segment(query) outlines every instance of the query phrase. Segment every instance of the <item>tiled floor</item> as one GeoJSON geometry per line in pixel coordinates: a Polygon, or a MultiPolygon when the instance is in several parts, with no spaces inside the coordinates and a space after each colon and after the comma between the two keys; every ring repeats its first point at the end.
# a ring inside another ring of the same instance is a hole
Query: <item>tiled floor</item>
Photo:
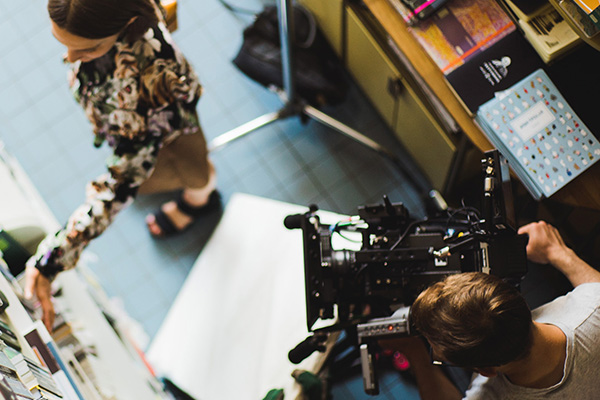
{"type": "MultiPolygon", "coordinates": [[[[64,49],[51,35],[43,0],[0,0],[0,139],[23,166],[59,221],[65,221],[83,198],[85,182],[103,172],[107,149],[94,149],[89,125],[78,105],[71,98],[66,85],[66,66],[60,61],[64,49]]],[[[212,157],[217,169],[220,189],[226,202],[233,192],[243,192],[303,205],[316,203],[320,208],[353,215],[358,205],[380,201],[384,193],[394,201],[402,201],[414,216],[424,216],[423,207],[415,191],[392,165],[374,152],[315,122],[303,124],[295,117],[270,125],[213,153],[212,157]]],[[[198,224],[181,236],[164,240],[153,240],[145,229],[144,216],[170,197],[166,194],[142,197],[120,215],[108,231],[89,246],[89,264],[110,296],[121,298],[127,312],[141,323],[150,337],[155,334],[193,263],[211,232],[205,227],[216,224],[216,218],[198,224]]],[[[241,43],[242,31],[251,21],[251,17],[230,12],[216,0],[179,0],[179,29],[173,36],[196,69],[205,89],[199,108],[203,128],[209,139],[267,112],[278,110],[281,105],[279,98],[238,71],[231,62],[241,43]]],[[[352,85],[348,97],[342,105],[323,109],[327,113],[378,141],[400,156],[404,153],[393,136],[358,89],[352,85]]],[[[398,374],[390,373],[383,378],[381,399],[416,398],[414,389],[403,384],[398,374]]],[[[347,383],[334,387],[335,399],[365,399],[360,379],[350,379],[347,383]]],[[[264,1],[249,0],[242,2],[246,9],[261,10],[264,1]]]]}

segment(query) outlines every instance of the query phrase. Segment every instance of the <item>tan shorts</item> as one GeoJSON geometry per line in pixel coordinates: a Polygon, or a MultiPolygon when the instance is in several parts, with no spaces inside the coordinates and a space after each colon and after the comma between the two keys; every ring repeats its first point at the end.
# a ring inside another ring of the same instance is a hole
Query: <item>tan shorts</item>
{"type": "Polygon", "coordinates": [[[152,174],[140,187],[138,193],[143,194],[172,191],[184,188],[202,188],[208,183],[210,175],[215,170],[212,164],[208,159],[208,153],[206,141],[202,132],[180,136],[160,149],[158,154],[156,167],[152,174]]]}

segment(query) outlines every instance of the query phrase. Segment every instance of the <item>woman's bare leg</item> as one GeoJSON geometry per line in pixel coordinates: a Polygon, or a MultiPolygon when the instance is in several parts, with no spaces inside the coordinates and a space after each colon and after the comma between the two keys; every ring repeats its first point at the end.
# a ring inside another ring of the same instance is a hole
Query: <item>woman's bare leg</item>
{"type": "MultiPolygon", "coordinates": [[[[210,195],[216,188],[216,175],[215,171],[212,167],[208,182],[203,188],[185,188],[182,195],[185,202],[186,202],[193,207],[200,207],[207,204],[210,195]]],[[[175,201],[169,201],[161,206],[162,210],[171,221],[177,230],[185,229],[194,219],[180,211],[175,201]]],[[[158,236],[162,234],[162,231],[153,214],[149,214],[146,218],[146,222],[150,231],[153,235],[158,236]]]]}

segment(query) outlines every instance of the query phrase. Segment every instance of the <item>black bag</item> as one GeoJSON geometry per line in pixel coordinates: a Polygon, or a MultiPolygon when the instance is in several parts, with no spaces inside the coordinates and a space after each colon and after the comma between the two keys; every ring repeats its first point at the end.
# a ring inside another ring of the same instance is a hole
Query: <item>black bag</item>
{"type": "MultiPolygon", "coordinates": [[[[291,39],[294,63],[293,71],[295,80],[295,89],[300,97],[312,105],[339,104],[344,98],[347,91],[347,84],[344,78],[343,68],[340,62],[320,31],[313,16],[303,7],[294,4],[293,9],[295,41],[291,39]]],[[[256,18],[254,23],[245,29],[243,35],[243,43],[233,62],[238,68],[250,78],[267,87],[273,85],[281,89],[283,85],[278,19],[278,12],[276,6],[267,6],[256,18]]]]}

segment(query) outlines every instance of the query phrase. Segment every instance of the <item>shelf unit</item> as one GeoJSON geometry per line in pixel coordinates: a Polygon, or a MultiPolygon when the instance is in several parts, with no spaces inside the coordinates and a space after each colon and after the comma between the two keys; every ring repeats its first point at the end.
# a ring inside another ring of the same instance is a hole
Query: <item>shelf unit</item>
{"type": "MultiPolygon", "coordinates": [[[[87,379],[87,392],[82,382],[83,399],[90,400],[171,399],[170,395],[163,391],[160,382],[154,377],[139,348],[131,338],[126,329],[126,321],[120,321],[116,313],[111,312],[112,306],[105,294],[85,265],[84,256],[76,269],[60,273],[53,284],[60,289],[60,295],[55,298],[57,312],[68,318],[66,322],[70,325],[71,342],[79,341],[82,345],[76,358],[85,358],[89,361],[87,365],[91,370],[75,365],[74,376],[87,372],[92,374],[87,379]]],[[[29,179],[16,160],[6,152],[0,141],[0,186],[11,189],[2,193],[2,197],[15,196],[10,204],[27,203],[24,224],[29,224],[32,232],[37,231],[32,226],[37,226],[46,233],[58,230],[59,224],[29,179]]],[[[22,284],[11,283],[2,275],[0,279],[0,289],[6,296],[10,305],[6,310],[6,316],[20,336],[35,323],[21,302],[17,294],[21,289],[22,284]]],[[[73,348],[56,346],[64,353],[65,360],[75,362],[73,348]]],[[[25,355],[33,359],[35,355],[21,338],[25,355]]],[[[0,227],[2,222],[0,213],[0,227]]]]}

